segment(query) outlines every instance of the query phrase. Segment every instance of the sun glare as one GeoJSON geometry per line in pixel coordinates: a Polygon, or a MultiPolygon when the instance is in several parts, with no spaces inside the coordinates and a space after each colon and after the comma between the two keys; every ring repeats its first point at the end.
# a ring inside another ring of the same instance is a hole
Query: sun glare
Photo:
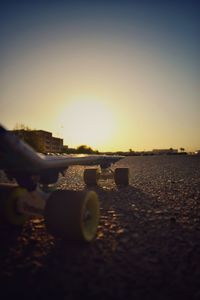
{"type": "Polygon", "coordinates": [[[72,101],[65,107],[60,117],[59,116],[59,121],[62,125],[63,129],[63,134],[66,140],[66,143],[75,146],[83,144],[86,144],[97,149],[105,144],[109,145],[111,141],[115,130],[113,113],[110,107],[105,103],[94,99],[90,100],[81,99],[72,101]]]}

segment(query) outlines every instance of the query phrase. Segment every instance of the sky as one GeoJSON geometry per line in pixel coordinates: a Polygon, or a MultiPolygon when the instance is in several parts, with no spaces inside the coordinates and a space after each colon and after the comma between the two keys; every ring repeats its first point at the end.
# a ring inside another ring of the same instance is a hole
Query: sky
{"type": "Polygon", "coordinates": [[[51,131],[53,135],[64,139],[64,143],[72,147],[85,144],[101,151],[131,150],[139,151],[172,147],[178,149],[182,147],[189,151],[200,149],[200,109],[199,88],[200,71],[199,64],[200,42],[199,38],[200,20],[200,2],[192,0],[184,1],[143,1],[126,0],[104,1],[60,1],[22,1],[1,1],[0,18],[0,124],[11,130],[18,124],[24,124],[33,129],[40,129],[51,131]]]}

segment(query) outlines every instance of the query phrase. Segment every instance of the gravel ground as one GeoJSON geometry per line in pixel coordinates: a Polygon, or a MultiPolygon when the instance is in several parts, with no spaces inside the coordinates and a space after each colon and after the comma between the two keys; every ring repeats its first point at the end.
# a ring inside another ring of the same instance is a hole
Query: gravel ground
{"type": "MultiPolygon", "coordinates": [[[[46,232],[43,219],[33,219],[27,222],[21,230],[2,225],[0,229],[1,251],[1,259],[0,278],[2,299],[10,299],[17,296],[26,299],[79,299],[84,297],[91,299],[200,299],[200,157],[184,156],[149,156],[145,157],[130,157],[118,162],[115,166],[130,167],[130,187],[118,189],[111,180],[100,182],[100,187],[95,188],[101,200],[101,217],[96,240],[88,245],[76,245],[55,239],[46,232]]],[[[58,185],[62,189],[68,189],[81,190],[85,188],[81,178],[83,171],[83,167],[72,167],[67,173],[66,178],[61,178],[58,185]]]]}

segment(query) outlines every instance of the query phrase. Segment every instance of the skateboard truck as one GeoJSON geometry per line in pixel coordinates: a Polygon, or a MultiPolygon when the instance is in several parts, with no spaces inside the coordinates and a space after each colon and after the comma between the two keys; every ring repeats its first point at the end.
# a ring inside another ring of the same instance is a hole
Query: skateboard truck
{"type": "Polygon", "coordinates": [[[95,237],[99,221],[99,200],[97,194],[92,191],[82,191],[56,190],[49,187],[47,192],[46,186],[44,189],[38,184],[36,189],[32,191],[28,191],[27,189],[20,187],[15,184],[0,184],[0,194],[3,201],[1,201],[1,213],[4,220],[13,225],[23,225],[28,220],[30,216],[44,217],[45,224],[49,233],[56,237],[60,237],[66,239],[88,242],[92,241],[95,237]]]}
{"type": "Polygon", "coordinates": [[[104,167],[101,166],[101,168],[88,168],[84,170],[84,174],[83,175],[85,184],[88,186],[95,186],[97,185],[99,180],[115,179],[114,180],[115,184],[120,187],[121,186],[127,186],[129,183],[129,168],[115,168],[115,170],[113,170],[109,167],[108,166],[104,167]]]}
{"type": "MultiPolygon", "coordinates": [[[[4,194],[4,218],[10,223],[16,225],[22,225],[31,216],[43,217],[48,231],[54,236],[72,240],[78,240],[90,242],[95,238],[99,221],[99,204],[98,195],[92,191],[82,191],[56,190],[51,184],[57,181],[58,175],[57,169],[49,173],[35,174],[9,173],[9,178],[15,178],[19,185],[0,185],[0,192],[4,194]]],[[[86,185],[90,186],[98,184],[99,179],[104,179],[114,178],[116,184],[121,185],[128,185],[128,168],[116,168],[114,171],[104,164],[101,169],[85,169],[84,174],[84,181],[86,185]]]]}

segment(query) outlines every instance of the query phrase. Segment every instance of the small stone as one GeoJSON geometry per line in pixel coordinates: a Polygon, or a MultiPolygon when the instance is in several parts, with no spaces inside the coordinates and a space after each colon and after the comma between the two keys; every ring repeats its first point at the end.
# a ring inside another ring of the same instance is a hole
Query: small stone
{"type": "Polygon", "coordinates": [[[120,229],[116,231],[117,234],[121,234],[125,232],[125,230],[124,229],[120,229]]]}

